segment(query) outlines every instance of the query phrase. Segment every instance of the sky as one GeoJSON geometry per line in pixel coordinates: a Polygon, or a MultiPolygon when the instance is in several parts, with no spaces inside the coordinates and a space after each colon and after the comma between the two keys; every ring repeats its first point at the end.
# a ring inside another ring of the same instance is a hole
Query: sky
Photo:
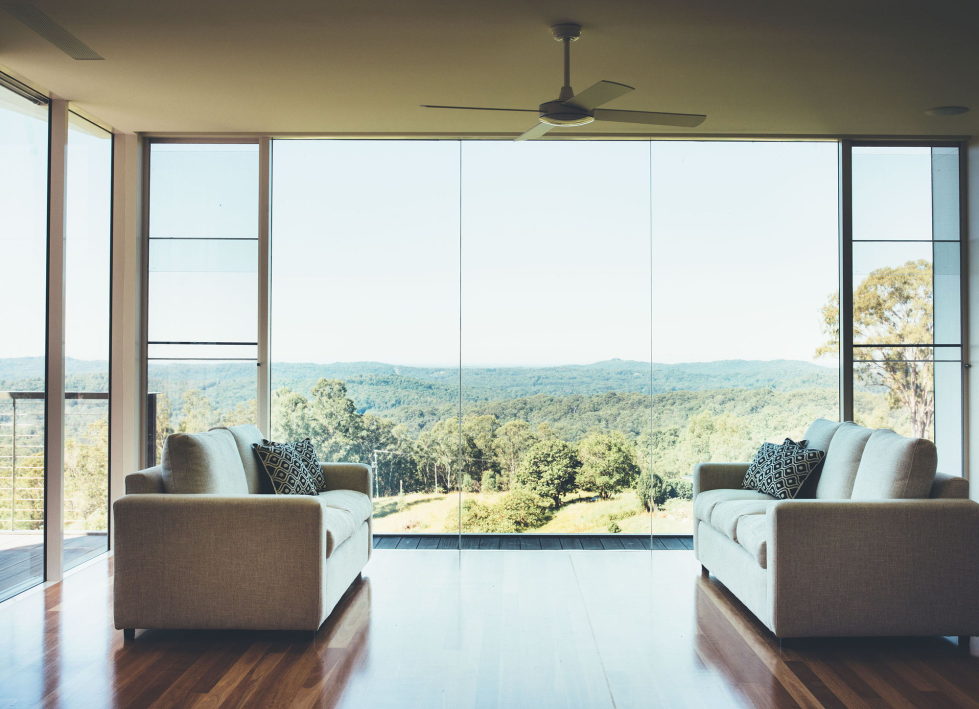
{"type": "MultiPolygon", "coordinates": [[[[534,366],[592,362],[614,358],[675,362],[733,359],[813,359],[823,339],[820,309],[838,286],[837,144],[830,142],[583,141],[384,141],[284,140],[273,143],[272,204],[272,361],[381,361],[405,365],[454,366],[461,357],[465,366],[534,366]]],[[[253,341],[256,333],[257,146],[154,146],[151,180],[150,340],[253,341]]],[[[43,353],[44,126],[38,115],[0,105],[0,147],[6,168],[0,176],[0,239],[12,265],[0,287],[8,334],[0,342],[0,358],[43,353]]],[[[69,145],[69,282],[68,353],[82,359],[103,359],[107,350],[108,181],[111,167],[105,135],[75,129],[69,145]]],[[[931,237],[931,161],[927,147],[854,154],[855,236],[861,239],[931,237]]],[[[913,244],[858,244],[854,251],[856,274],[929,250],[913,244]]],[[[210,356],[231,349],[169,347],[167,352],[210,356]]],[[[254,348],[236,348],[234,356],[250,356],[254,348]]]]}

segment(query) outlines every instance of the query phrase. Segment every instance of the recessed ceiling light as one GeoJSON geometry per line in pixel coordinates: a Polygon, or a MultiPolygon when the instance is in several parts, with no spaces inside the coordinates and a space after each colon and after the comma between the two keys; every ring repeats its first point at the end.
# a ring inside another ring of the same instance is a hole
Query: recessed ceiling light
{"type": "Polygon", "coordinates": [[[964,114],[970,111],[970,107],[953,105],[951,106],[940,106],[928,109],[924,112],[928,115],[935,116],[952,116],[964,114]]]}

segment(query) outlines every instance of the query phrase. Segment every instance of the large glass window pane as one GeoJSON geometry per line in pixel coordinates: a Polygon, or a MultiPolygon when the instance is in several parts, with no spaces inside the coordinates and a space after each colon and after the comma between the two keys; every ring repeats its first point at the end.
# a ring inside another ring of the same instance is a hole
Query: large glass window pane
{"type": "Polygon", "coordinates": [[[853,240],[930,240],[932,236],[931,186],[932,176],[931,148],[899,146],[853,147],[852,164],[852,190],[853,240]]]}
{"type": "Polygon", "coordinates": [[[65,531],[64,564],[68,569],[108,549],[108,524],[109,440],[108,411],[111,233],[111,187],[112,147],[111,134],[74,114],[69,114],[67,157],[65,269],[66,306],[65,315],[65,389],[67,398],[65,411],[64,508],[65,531]]]}
{"type": "Polygon", "coordinates": [[[0,252],[3,256],[4,276],[0,280],[0,308],[5,336],[0,337],[0,600],[43,580],[44,476],[44,428],[47,180],[48,107],[36,105],[0,87],[0,252]]]}
{"type": "Polygon", "coordinates": [[[671,499],[661,496],[654,529],[684,533],[691,531],[689,484],[691,468],[697,461],[749,461],[761,442],[800,437],[814,418],[839,419],[838,313],[838,182],[837,145],[827,142],[653,142],[652,151],[653,305],[654,410],[654,473],[664,481],[676,481],[683,493],[671,499]]]}
{"type": "Polygon", "coordinates": [[[413,141],[281,141],[273,144],[272,297],[272,435],[290,440],[310,436],[322,460],[346,460],[376,463],[374,532],[441,532],[458,521],[459,274],[459,145],[455,142],[413,141]]]}
{"type": "Polygon", "coordinates": [[[257,328],[257,240],[195,239],[152,239],[149,263],[149,321],[148,336],[150,342],[255,342],[257,328]]]}
{"type": "Polygon", "coordinates": [[[647,460],[650,443],[650,240],[649,143],[625,141],[562,142],[469,142],[462,146],[462,268],[463,496],[462,531],[466,533],[650,533],[647,460]],[[569,165],[589,179],[541,180],[555,165],[569,165]]]}
{"type": "Polygon", "coordinates": [[[150,235],[155,238],[258,238],[257,208],[258,174],[257,144],[177,144],[157,143],[152,146],[152,157],[150,177],[150,235]]]}
{"type": "Polygon", "coordinates": [[[155,143],[151,145],[150,179],[148,285],[148,408],[151,463],[168,433],[200,431],[213,426],[256,422],[258,315],[258,217],[259,152],[257,144],[185,144],[155,143]]]}

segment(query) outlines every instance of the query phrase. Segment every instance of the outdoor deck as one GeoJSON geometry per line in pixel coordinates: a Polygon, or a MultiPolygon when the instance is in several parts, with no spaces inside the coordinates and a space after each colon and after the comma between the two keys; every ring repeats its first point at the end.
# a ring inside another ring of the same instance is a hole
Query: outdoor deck
{"type": "MultiPolygon", "coordinates": [[[[43,578],[44,555],[41,532],[34,534],[0,534],[0,601],[28,587],[43,578]]],[[[65,569],[70,568],[99,554],[106,549],[106,534],[82,534],[66,538],[64,547],[65,569]]]]}
{"type": "MultiPolygon", "coordinates": [[[[616,534],[462,534],[461,549],[513,550],[693,550],[692,537],[688,535],[657,535],[652,538],[648,535],[616,534]]],[[[380,549],[459,549],[459,534],[409,534],[405,535],[375,534],[374,547],[380,549]]]]}

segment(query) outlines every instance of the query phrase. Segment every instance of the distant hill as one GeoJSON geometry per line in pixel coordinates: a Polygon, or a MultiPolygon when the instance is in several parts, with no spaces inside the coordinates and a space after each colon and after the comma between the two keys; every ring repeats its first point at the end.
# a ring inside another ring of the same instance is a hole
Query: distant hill
{"type": "MultiPolygon", "coordinates": [[[[553,397],[588,396],[613,392],[647,394],[728,389],[769,389],[781,392],[812,389],[836,389],[837,370],[807,362],[787,360],[729,360],[708,362],[665,364],[614,359],[590,364],[541,367],[463,367],[463,401],[475,404],[543,396],[553,397]]],[[[345,380],[349,394],[360,410],[383,413],[406,408],[422,410],[450,405],[458,399],[458,370],[452,367],[411,367],[376,362],[328,363],[278,363],[272,369],[273,389],[287,388],[306,395],[320,378],[345,380]]],[[[192,362],[177,364],[150,364],[150,390],[173,394],[192,389],[204,391],[218,409],[232,408],[236,403],[254,398],[254,363],[233,362],[211,363],[192,362]]],[[[44,369],[42,358],[0,359],[0,390],[38,389],[44,369]]],[[[105,361],[67,360],[70,389],[104,388],[105,361]]]]}

